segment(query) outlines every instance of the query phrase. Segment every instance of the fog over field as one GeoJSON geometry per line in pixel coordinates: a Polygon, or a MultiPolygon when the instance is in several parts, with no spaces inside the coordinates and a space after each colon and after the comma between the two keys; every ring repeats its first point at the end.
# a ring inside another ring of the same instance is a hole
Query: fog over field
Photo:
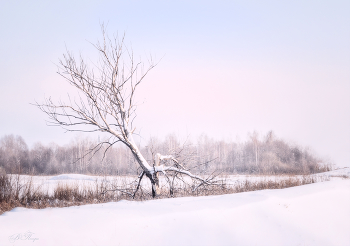
{"type": "Polygon", "coordinates": [[[109,33],[126,34],[127,43],[132,46],[136,55],[146,61],[150,54],[159,63],[146,78],[136,95],[139,105],[135,122],[141,138],[137,141],[143,144],[152,136],[163,138],[168,134],[175,133],[182,137],[190,135],[195,138],[204,133],[218,140],[246,140],[248,133],[255,131],[264,134],[271,130],[284,139],[309,147],[321,156],[329,159],[339,166],[349,166],[350,160],[350,79],[349,16],[349,1],[302,1],[284,2],[268,1],[263,3],[259,1],[218,1],[154,2],[142,1],[88,1],[61,1],[56,3],[50,2],[22,2],[18,4],[4,1],[0,10],[0,50],[1,54],[0,93],[1,136],[9,134],[21,135],[32,146],[35,142],[66,144],[76,137],[59,128],[45,126],[45,115],[30,104],[51,95],[53,99],[66,98],[67,92],[74,94],[74,90],[56,73],[58,60],[67,49],[77,54],[81,53],[92,61],[97,57],[90,42],[95,43],[101,36],[99,23],[106,23],[109,33]]]}

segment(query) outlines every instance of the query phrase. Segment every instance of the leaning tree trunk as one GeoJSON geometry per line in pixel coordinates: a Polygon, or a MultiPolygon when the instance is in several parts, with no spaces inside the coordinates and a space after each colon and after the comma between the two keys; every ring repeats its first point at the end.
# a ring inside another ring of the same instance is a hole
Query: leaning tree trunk
{"type": "Polygon", "coordinates": [[[159,195],[160,188],[159,187],[159,175],[157,171],[156,173],[155,167],[159,166],[160,162],[160,155],[158,154],[156,155],[154,165],[153,167],[150,166],[139,150],[137,146],[134,142],[131,136],[129,136],[128,141],[129,142],[128,146],[132,153],[134,157],[143,170],[145,174],[149,179],[151,183],[152,189],[152,196],[153,198],[159,195]]]}

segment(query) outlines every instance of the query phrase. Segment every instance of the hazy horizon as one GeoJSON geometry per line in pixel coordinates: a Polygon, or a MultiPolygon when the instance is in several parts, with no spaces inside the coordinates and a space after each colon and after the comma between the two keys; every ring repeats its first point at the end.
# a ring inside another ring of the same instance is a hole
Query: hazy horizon
{"type": "Polygon", "coordinates": [[[30,104],[50,96],[57,99],[75,91],[56,73],[58,60],[67,49],[95,60],[96,52],[89,42],[94,43],[101,38],[100,23],[106,23],[109,34],[125,32],[127,42],[144,61],[151,55],[160,62],[150,73],[140,87],[137,96],[139,104],[136,126],[142,137],[147,140],[151,136],[162,138],[168,134],[175,133],[182,137],[189,135],[195,137],[203,133],[217,139],[234,139],[239,136],[243,141],[249,132],[256,131],[263,134],[271,130],[279,137],[313,149],[319,156],[331,159],[339,166],[350,166],[350,17],[348,13],[350,6],[349,1],[291,1],[287,2],[271,1],[221,1],[213,3],[209,1],[183,1],[172,3],[157,1],[100,1],[50,2],[40,1],[33,3],[23,2],[4,2],[0,11],[0,36],[1,67],[0,80],[0,112],[1,118],[0,137],[8,134],[21,135],[29,145],[36,142],[65,144],[74,138],[75,134],[65,133],[61,128],[45,126],[46,115],[30,104]]]}

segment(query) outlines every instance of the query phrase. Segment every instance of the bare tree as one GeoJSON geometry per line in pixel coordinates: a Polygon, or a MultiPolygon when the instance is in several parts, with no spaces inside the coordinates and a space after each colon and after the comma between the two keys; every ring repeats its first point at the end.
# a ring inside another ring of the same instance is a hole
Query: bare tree
{"type": "Polygon", "coordinates": [[[254,146],[255,158],[255,163],[256,167],[260,173],[259,162],[259,136],[257,132],[255,130],[250,136],[250,138],[254,146]]]}
{"type": "Polygon", "coordinates": [[[188,176],[204,184],[208,184],[211,182],[193,174],[187,170],[172,155],[166,155],[156,154],[153,164],[148,163],[140,151],[133,138],[136,129],[133,124],[136,114],[135,94],[136,90],[145,77],[156,65],[150,58],[146,67],[144,63],[135,61],[133,51],[127,47],[124,42],[124,36],[120,40],[117,36],[111,38],[105,33],[105,29],[102,25],[103,40],[94,45],[99,54],[99,58],[98,62],[92,65],[88,64],[82,56],[76,58],[72,53],[67,51],[59,61],[58,72],[64,79],[79,91],[79,98],[73,100],[69,97],[68,102],[62,102],[54,103],[50,98],[46,99],[44,103],[35,103],[39,108],[49,116],[50,122],[54,125],[60,126],[69,131],[94,132],[101,132],[110,134],[108,140],[102,141],[90,150],[95,153],[102,148],[103,145],[107,145],[106,151],[115,144],[120,142],[128,148],[141,168],[142,172],[139,178],[141,182],[144,175],[148,177],[152,185],[152,194],[154,198],[159,193],[159,182],[158,173],[162,173],[167,176],[167,172],[180,173],[188,176]],[[171,160],[174,165],[162,165],[161,162],[167,160],[171,160]]]}

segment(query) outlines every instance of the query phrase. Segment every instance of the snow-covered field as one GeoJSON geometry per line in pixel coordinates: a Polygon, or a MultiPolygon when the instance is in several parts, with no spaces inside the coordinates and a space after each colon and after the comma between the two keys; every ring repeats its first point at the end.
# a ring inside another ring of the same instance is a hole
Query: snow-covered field
{"type": "MultiPolygon", "coordinates": [[[[42,210],[17,208],[0,216],[0,245],[180,245],[350,245],[350,180],[342,177],[350,174],[350,168],[321,174],[329,177],[330,181],[289,188],[280,190],[266,190],[218,196],[177,198],[139,202],[124,201],[65,208],[47,208],[42,210]]],[[[51,177],[41,177],[41,181],[51,186],[60,181],[94,182],[90,176],[74,175],[51,177]]]]}
{"type": "MultiPolygon", "coordinates": [[[[100,184],[104,182],[110,183],[116,185],[129,184],[133,182],[137,181],[137,176],[93,176],[78,174],[60,174],[62,175],[50,176],[34,176],[20,175],[20,183],[25,184],[31,179],[34,189],[40,189],[45,192],[47,191],[49,194],[53,194],[54,189],[59,185],[63,185],[85,187],[92,187],[96,186],[96,183],[100,184]]],[[[224,176],[220,176],[219,179],[224,179],[226,182],[226,184],[233,185],[244,182],[247,180],[253,182],[266,181],[270,180],[272,181],[285,180],[291,178],[301,178],[304,176],[272,175],[228,175],[224,176]]],[[[328,180],[337,177],[345,176],[350,177],[350,168],[341,169],[329,172],[311,175],[317,180],[320,181],[328,180]]],[[[142,182],[142,186],[150,188],[150,183],[148,179],[144,178],[142,182]]],[[[166,179],[161,176],[160,181],[161,185],[167,186],[166,179]]],[[[13,180],[15,180],[17,175],[13,175],[13,180]]],[[[186,180],[187,177],[183,178],[186,180]]]]}

